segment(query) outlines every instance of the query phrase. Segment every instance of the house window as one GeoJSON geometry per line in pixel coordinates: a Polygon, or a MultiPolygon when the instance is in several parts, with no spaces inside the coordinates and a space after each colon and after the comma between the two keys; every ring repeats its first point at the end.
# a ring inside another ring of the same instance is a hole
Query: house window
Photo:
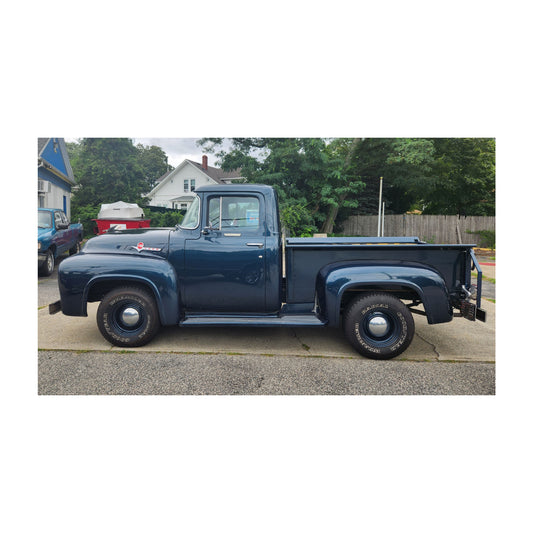
{"type": "Polygon", "coordinates": [[[184,192],[189,192],[189,181],[190,180],[186,179],[184,181],[184,192]]]}
{"type": "Polygon", "coordinates": [[[190,180],[191,184],[190,182],[191,188],[191,192],[195,191],[195,179],[192,179],[190,180]]]}

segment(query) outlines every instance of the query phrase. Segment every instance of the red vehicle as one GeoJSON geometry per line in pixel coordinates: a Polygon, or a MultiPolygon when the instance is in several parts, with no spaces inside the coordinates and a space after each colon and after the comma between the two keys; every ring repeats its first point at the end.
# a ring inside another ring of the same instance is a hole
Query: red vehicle
{"type": "Polygon", "coordinates": [[[102,204],[97,219],[93,219],[98,226],[94,230],[96,234],[104,234],[112,228],[117,230],[145,228],[150,227],[150,219],[144,218],[144,211],[136,204],[131,204],[120,201],[110,204],[102,204]]]}

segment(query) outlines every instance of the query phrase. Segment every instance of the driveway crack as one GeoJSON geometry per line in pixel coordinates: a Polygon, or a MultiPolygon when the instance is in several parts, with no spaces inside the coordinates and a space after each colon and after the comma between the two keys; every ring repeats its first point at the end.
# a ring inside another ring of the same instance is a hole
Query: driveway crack
{"type": "Polygon", "coordinates": [[[423,337],[417,332],[415,332],[415,335],[420,338],[420,339],[431,347],[437,358],[437,360],[439,360],[441,356],[436,347],[436,345],[435,345],[423,337]]]}
{"type": "Polygon", "coordinates": [[[296,339],[300,344],[306,351],[306,352],[310,352],[311,348],[306,344],[301,339],[293,328],[291,328],[291,331],[296,339]]]}

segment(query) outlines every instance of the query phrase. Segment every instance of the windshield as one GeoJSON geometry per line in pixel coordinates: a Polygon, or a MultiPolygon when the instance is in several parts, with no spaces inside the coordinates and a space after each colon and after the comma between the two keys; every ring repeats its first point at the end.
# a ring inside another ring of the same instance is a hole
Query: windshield
{"type": "Polygon", "coordinates": [[[39,211],[38,214],[38,228],[51,228],[52,224],[51,213],[46,211],[39,211]]]}
{"type": "Polygon", "coordinates": [[[195,197],[188,209],[179,227],[186,229],[195,229],[199,224],[200,200],[198,196],[195,197]]]}

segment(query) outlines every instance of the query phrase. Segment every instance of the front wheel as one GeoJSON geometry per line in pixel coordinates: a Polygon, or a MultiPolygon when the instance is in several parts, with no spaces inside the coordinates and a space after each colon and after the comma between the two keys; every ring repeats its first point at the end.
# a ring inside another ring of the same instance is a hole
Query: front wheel
{"type": "Polygon", "coordinates": [[[413,339],[415,327],[412,315],[408,308],[397,298],[385,293],[368,293],[353,300],[345,313],[344,326],[346,337],[360,354],[373,359],[389,359],[395,357],[407,349],[413,339]]]}
{"type": "Polygon", "coordinates": [[[46,254],[46,257],[44,262],[41,268],[40,269],[40,273],[45,276],[49,276],[53,273],[55,266],[55,259],[53,250],[49,249],[46,254]]]}
{"type": "Polygon", "coordinates": [[[106,294],[100,303],[97,313],[97,324],[101,333],[108,341],[117,346],[128,347],[142,346],[148,343],[158,332],[160,325],[157,305],[151,293],[144,289],[137,287],[119,287],[106,294]]]}

